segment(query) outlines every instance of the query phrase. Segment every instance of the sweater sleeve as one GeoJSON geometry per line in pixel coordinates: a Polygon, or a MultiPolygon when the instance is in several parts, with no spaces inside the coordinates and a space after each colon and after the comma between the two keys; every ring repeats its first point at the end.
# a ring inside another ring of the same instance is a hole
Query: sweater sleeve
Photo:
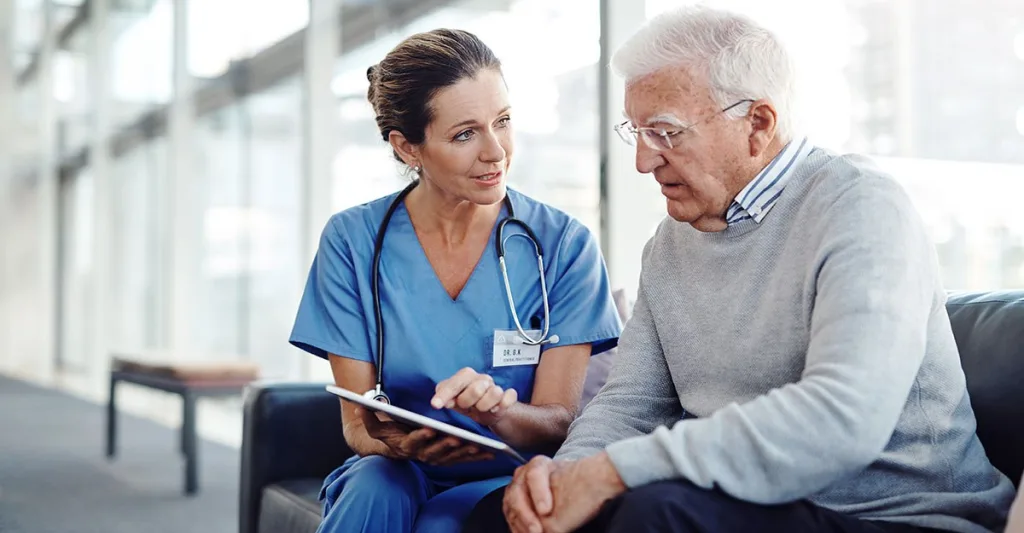
{"type": "Polygon", "coordinates": [[[667,366],[653,318],[643,293],[643,281],[641,277],[641,288],[631,317],[622,331],[615,360],[607,382],[570,427],[567,439],[556,455],[556,459],[578,459],[600,451],[612,442],[651,433],[659,425],[670,424],[682,416],[682,409],[667,366]]]}
{"type": "Polygon", "coordinates": [[[764,504],[782,503],[808,497],[844,477],[863,470],[880,456],[894,431],[925,354],[927,324],[938,303],[936,260],[922,225],[902,189],[886,180],[870,180],[870,185],[847,189],[823,214],[817,246],[817,264],[809,266],[815,290],[805,368],[798,382],[783,386],[743,404],[730,404],[705,418],[680,421],[647,434],[615,442],[606,449],[627,486],[633,487],[664,479],[685,478],[704,488],[716,487],[741,500],[764,504]]]}

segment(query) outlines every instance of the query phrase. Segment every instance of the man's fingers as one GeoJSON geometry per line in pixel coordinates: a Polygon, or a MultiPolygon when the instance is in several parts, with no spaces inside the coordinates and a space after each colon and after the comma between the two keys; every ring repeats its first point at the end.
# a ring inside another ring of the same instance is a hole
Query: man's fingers
{"type": "Polygon", "coordinates": [[[528,489],[522,481],[514,482],[508,487],[503,503],[503,509],[508,523],[515,533],[538,533],[542,530],[540,521],[533,510],[526,492],[528,489]]]}
{"type": "Polygon", "coordinates": [[[439,383],[435,389],[435,394],[431,401],[431,405],[436,409],[440,409],[444,407],[454,407],[454,400],[474,379],[478,374],[470,368],[466,367],[459,371],[451,377],[439,383]]]}
{"type": "Polygon", "coordinates": [[[536,460],[530,461],[535,464],[527,470],[525,477],[525,481],[533,507],[539,515],[546,516],[550,514],[553,506],[552,497],[550,486],[550,470],[548,467],[548,460],[541,462],[536,460]]]}
{"type": "Polygon", "coordinates": [[[518,493],[523,489],[518,471],[514,474],[512,482],[506,488],[502,503],[502,511],[507,523],[510,527],[512,533],[520,533],[522,527],[517,512],[517,499],[522,497],[518,493]]]}

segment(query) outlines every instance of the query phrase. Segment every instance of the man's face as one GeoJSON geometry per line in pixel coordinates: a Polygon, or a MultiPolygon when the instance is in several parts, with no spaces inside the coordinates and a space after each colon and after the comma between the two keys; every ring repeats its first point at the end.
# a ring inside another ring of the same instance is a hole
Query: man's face
{"type": "Polygon", "coordinates": [[[666,198],[668,214],[675,220],[689,223],[700,231],[720,231],[726,229],[725,214],[733,199],[751,178],[750,172],[751,158],[749,120],[729,120],[714,100],[703,77],[694,77],[684,68],[665,68],[631,82],[625,90],[625,111],[633,126],[663,129],[668,133],[672,148],[653,149],[641,137],[636,144],[636,169],[642,173],[652,173],[661,186],[661,192],[666,198]]]}

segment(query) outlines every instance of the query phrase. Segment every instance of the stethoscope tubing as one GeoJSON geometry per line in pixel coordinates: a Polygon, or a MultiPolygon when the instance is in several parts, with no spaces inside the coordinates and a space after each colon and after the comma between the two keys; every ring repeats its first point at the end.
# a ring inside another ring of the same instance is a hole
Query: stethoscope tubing
{"type": "MultiPolygon", "coordinates": [[[[499,265],[502,275],[509,307],[518,332],[526,345],[536,346],[549,342],[557,342],[557,336],[548,337],[550,325],[550,310],[543,263],[543,249],[534,231],[522,220],[515,218],[514,209],[507,193],[504,202],[508,216],[499,222],[495,239],[499,265]],[[544,311],[544,326],[540,335],[536,340],[527,334],[520,321],[515,305],[508,276],[505,258],[505,244],[507,240],[504,236],[505,227],[510,224],[519,226],[525,234],[512,234],[508,238],[518,236],[528,239],[533,245],[536,252],[544,311]]],[[[374,389],[367,391],[366,396],[387,403],[391,403],[384,391],[384,377],[383,373],[385,348],[384,323],[381,310],[380,287],[380,264],[384,237],[393,214],[406,197],[418,184],[418,179],[403,189],[390,205],[378,229],[375,239],[372,267],[371,289],[376,329],[376,347],[377,351],[376,382],[374,389]]]]}

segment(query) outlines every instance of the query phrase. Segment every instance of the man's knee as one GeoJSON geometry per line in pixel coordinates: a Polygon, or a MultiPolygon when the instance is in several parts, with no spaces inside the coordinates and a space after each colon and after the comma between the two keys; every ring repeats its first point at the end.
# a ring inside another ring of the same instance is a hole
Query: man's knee
{"type": "Polygon", "coordinates": [[[502,508],[505,489],[504,487],[490,493],[479,501],[472,511],[464,524],[463,533],[499,533],[509,531],[502,508]]]}
{"type": "Polygon", "coordinates": [[[608,532],[613,533],[644,531],[669,531],[677,533],[706,531],[706,522],[715,520],[715,515],[727,511],[733,502],[731,498],[719,492],[706,490],[686,481],[666,481],[649,484],[632,490],[623,495],[613,515],[608,532]]]}

